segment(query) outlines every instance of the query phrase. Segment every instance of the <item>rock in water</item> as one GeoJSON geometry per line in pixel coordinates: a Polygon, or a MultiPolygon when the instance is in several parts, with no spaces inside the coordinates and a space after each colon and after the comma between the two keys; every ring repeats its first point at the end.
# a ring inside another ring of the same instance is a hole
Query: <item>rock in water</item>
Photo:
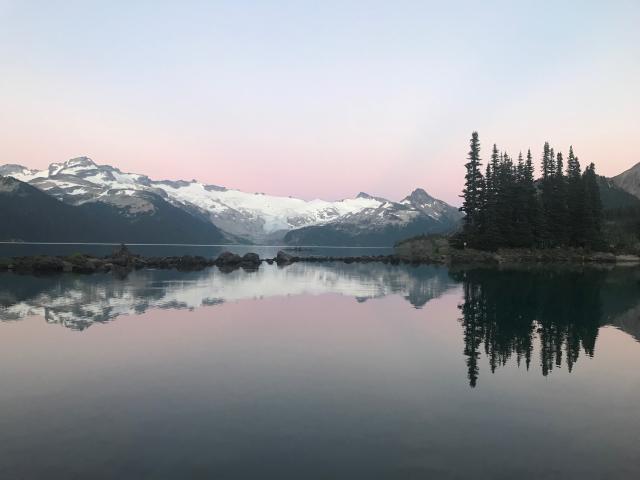
{"type": "Polygon", "coordinates": [[[215,265],[219,267],[238,266],[241,264],[243,259],[238,255],[228,251],[225,251],[220,254],[215,261],[215,265]]]}
{"type": "Polygon", "coordinates": [[[131,253],[128,248],[125,244],[121,244],[119,248],[114,251],[110,259],[112,264],[122,267],[128,268],[132,268],[135,260],[136,256],[131,253]]]}
{"type": "Polygon", "coordinates": [[[281,250],[277,252],[276,258],[275,260],[278,265],[286,265],[298,261],[298,257],[293,256],[281,250]]]}
{"type": "Polygon", "coordinates": [[[246,253],[242,258],[242,259],[241,263],[243,267],[258,268],[260,265],[261,261],[257,253],[246,253]]]}

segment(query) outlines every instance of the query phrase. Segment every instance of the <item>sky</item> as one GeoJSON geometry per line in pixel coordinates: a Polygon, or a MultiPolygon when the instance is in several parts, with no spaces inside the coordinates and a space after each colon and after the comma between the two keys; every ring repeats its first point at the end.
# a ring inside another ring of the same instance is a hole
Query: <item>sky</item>
{"type": "Polygon", "coordinates": [[[253,192],[332,200],[353,196],[362,191],[399,201],[416,187],[458,205],[470,133],[478,130],[486,160],[493,142],[513,156],[529,147],[538,160],[545,140],[565,153],[572,144],[582,163],[595,162],[599,173],[612,176],[640,162],[635,144],[640,133],[640,1],[584,1],[288,1],[60,1],[0,0],[0,162],[38,168],[79,156],[159,179],[192,179],[253,192]]]}

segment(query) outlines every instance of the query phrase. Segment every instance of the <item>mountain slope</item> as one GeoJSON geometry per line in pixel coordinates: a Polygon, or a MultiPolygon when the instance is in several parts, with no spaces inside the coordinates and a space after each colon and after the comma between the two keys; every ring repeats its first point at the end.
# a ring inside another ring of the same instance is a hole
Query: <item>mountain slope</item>
{"type": "Polygon", "coordinates": [[[98,202],[88,202],[77,206],[64,203],[32,186],[11,177],[0,177],[0,240],[44,241],[53,242],[116,242],[139,243],[219,243],[227,240],[225,235],[212,224],[196,218],[166,202],[156,195],[148,194],[136,197],[135,202],[127,202],[127,208],[121,208],[116,205],[98,202]]]}
{"type": "MultiPolygon", "coordinates": [[[[305,227],[288,232],[285,237],[285,243],[299,245],[346,245],[369,246],[389,246],[402,239],[425,233],[446,233],[456,229],[461,217],[458,209],[430,196],[423,189],[417,189],[399,203],[389,202],[367,210],[357,215],[347,215],[337,220],[321,225],[305,227]]],[[[368,196],[362,193],[358,196],[368,196]]]]}
{"type": "Polygon", "coordinates": [[[601,176],[598,176],[597,179],[604,211],[605,210],[613,210],[629,208],[640,208],[640,198],[635,196],[624,189],[615,182],[615,176],[614,179],[601,176]]]}
{"type": "Polygon", "coordinates": [[[627,192],[633,195],[637,198],[640,198],[640,163],[637,163],[636,165],[616,176],[612,178],[613,182],[618,186],[627,192]]]}
{"type": "Polygon", "coordinates": [[[391,246],[396,236],[402,238],[414,233],[431,233],[451,230],[456,226],[461,216],[455,208],[431,197],[420,188],[398,203],[362,193],[355,198],[337,201],[309,200],[248,193],[193,181],[155,181],[144,175],[127,173],[108,165],[96,165],[90,158],[80,157],[62,163],[51,164],[48,169],[39,171],[16,165],[0,166],[0,175],[12,175],[69,204],[82,205],[92,202],[114,206],[133,215],[143,213],[146,195],[154,195],[193,217],[214,225],[231,237],[257,243],[275,243],[285,241],[319,244],[331,240],[331,244],[353,245],[383,242],[391,246]]]}

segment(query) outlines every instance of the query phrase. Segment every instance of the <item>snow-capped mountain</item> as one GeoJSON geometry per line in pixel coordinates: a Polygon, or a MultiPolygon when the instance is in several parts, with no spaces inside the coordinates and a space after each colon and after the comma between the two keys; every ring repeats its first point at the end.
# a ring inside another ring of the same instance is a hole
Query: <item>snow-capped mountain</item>
{"type": "Polygon", "coordinates": [[[417,233],[441,232],[453,229],[461,217],[457,209],[428,195],[424,190],[418,189],[401,201],[396,202],[362,193],[356,197],[338,201],[310,200],[250,193],[195,181],[155,181],[144,175],[124,172],[110,165],[98,165],[85,156],[58,163],[51,164],[47,170],[35,170],[17,165],[0,165],[0,175],[13,177],[21,181],[26,182],[68,204],[81,205],[90,202],[101,202],[122,209],[131,215],[154,210],[153,197],[158,196],[198,218],[205,219],[233,237],[257,243],[280,242],[288,238],[291,243],[300,243],[297,238],[304,238],[304,242],[319,243],[313,239],[313,231],[296,236],[293,232],[312,227],[318,231],[347,231],[346,244],[368,244],[372,241],[358,242],[361,232],[370,237],[378,232],[386,232],[384,242],[388,243],[389,227],[402,238],[404,228],[413,226],[412,231],[418,229],[417,233]]]}
{"type": "Polygon", "coordinates": [[[0,176],[0,241],[71,242],[175,243],[187,243],[204,244],[227,243],[235,241],[210,222],[197,218],[183,210],[174,206],[155,193],[143,192],[134,198],[120,197],[128,201],[128,207],[122,208],[117,205],[99,202],[87,202],[77,205],[65,203],[29,184],[8,176],[0,176]]]}

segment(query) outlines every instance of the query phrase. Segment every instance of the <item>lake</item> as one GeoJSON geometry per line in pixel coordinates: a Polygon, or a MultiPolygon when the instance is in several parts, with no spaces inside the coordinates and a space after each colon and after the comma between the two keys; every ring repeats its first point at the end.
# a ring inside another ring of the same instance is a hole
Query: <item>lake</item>
{"type": "Polygon", "coordinates": [[[132,478],[303,479],[505,478],[538,479],[640,478],[640,270],[633,268],[596,268],[452,269],[430,266],[394,266],[381,264],[299,263],[282,268],[263,264],[257,272],[236,271],[226,274],[214,268],[196,272],[138,271],[121,278],[109,274],[34,276],[0,273],[0,479],[132,478]]]}

